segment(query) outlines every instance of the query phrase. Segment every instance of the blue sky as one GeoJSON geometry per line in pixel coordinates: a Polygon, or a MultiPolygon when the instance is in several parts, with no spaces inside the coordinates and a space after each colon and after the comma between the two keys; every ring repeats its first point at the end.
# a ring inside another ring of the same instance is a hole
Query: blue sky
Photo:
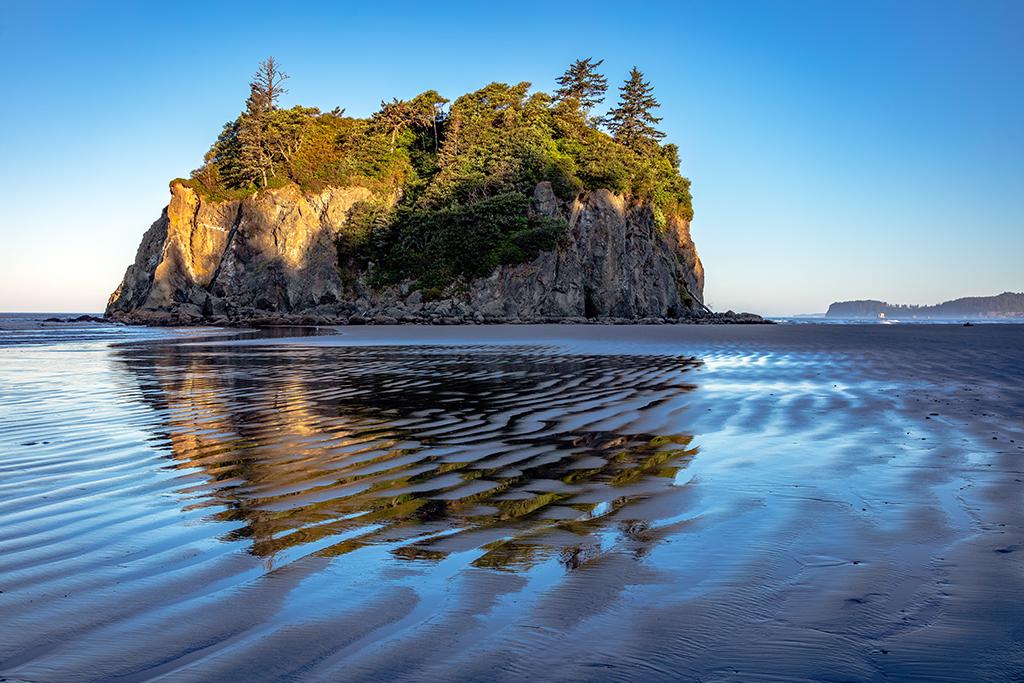
{"type": "Polygon", "coordinates": [[[100,311],[133,257],[141,235],[167,202],[167,181],[195,169],[223,123],[239,113],[257,61],[272,53],[292,76],[286,101],[367,116],[383,98],[408,97],[432,87],[451,98],[492,81],[529,82],[546,91],[569,62],[580,56],[602,57],[609,81],[617,85],[634,64],[646,73],[663,105],[663,128],[681,150],[684,174],[692,179],[696,217],[692,229],[707,270],[706,298],[713,307],[776,314],[823,311],[832,300],[871,297],[912,304],[1024,289],[1024,87],[1024,3],[1020,2],[782,2],[562,3],[215,3],[3,3],[0,7],[0,56],[4,77],[0,125],[0,310],[100,311]]]}

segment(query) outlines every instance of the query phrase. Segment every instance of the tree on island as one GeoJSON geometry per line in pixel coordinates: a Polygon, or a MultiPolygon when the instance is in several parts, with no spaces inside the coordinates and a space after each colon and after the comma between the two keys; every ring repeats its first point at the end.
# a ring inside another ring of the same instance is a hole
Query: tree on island
{"type": "Polygon", "coordinates": [[[396,98],[390,102],[382,101],[380,110],[371,117],[376,127],[390,137],[390,151],[394,153],[398,134],[403,130],[410,129],[423,130],[433,128],[434,150],[438,149],[438,122],[442,114],[442,106],[449,101],[440,95],[434,90],[429,90],[408,101],[403,101],[396,98]]]}
{"type": "Polygon", "coordinates": [[[596,70],[603,63],[603,59],[595,61],[588,57],[582,60],[577,59],[570,66],[563,75],[556,79],[559,86],[554,95],[555,100],[560,102],[574,100],[583,111],[588,112],[595,106],[603,101],[608,88],[606,78],[596,70]]]}
{"type": "Polygon", "coordinates": [[[381,101],[380,110],[371,116],[374,124],[381,130],[390,136],[390,150],[394,152],[397,134],[403,129],[411,125],[415,114],[407,102],[395,98],[391,102],[381,101]]]}
{"type": "Polygon", "coordinates": [[[277,109],[278,99],[288,91],[281,84],[290,77],[281,70],[277,61],[271,56],[261,63],[250,84],[250,94],[247,100],[245,113],[240,117],[237,133],[239,147],[238,172],[242,178],[255,185],[265,187],[268,183],[268,176],[273,177],[275,173],[274,164],[275,153],[288,157],[284,149],[284,139],[294,136],[293,126],[272,126],[271,114],[277,109]]]}
{"type": "Polygon", "coordinates": [[[270,55],[266,60],[262,61],[253,79],[250,83],[250,97],[248,103],[249,112],[256,111],[266,113],[276,109],[279,97],[288,92],[282,84],[285,80],[289,79],[289,75],[281,70],[279,63],[270,55]]]}
{"type": "Polygon", "coordinates": [[[661,105],[653,95],[653,88],[649,82],[644,81],[643,73],[634,66],[631,70],[629,78],[620,89],[621,94],[618,106],[610,111],[607,118],[607,125],[616,141],[635,150],[649,149],[666,135],[658,130],[653,126],[663,120],[650,112],[661,105]]]}

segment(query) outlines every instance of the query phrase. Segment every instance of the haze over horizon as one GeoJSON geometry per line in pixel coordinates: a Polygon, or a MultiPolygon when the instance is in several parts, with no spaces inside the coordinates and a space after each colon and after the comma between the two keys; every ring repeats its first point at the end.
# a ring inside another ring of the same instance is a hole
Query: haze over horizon
{"type": "Polygon", "coordinates": [[[117,4],[41,3],[0,9],[0,58],[19,66],[7,76],[8,105],[0,110],[0,143],[5,152],[0,181],[6,210],[0,223],[0,311],[100,311],[135,254],[140,238],[168,200],[167,181],[196,169],[224,122],[239,114],[258,61],[272,53],[291,76],[283,104],[345,108],[349,115],[369,116],[383,99],[407,98],[431,87],[452,98],[493,81],[531,81],[535,89],[552,91],[555,78],[577,57],[603,58],[611,104],[631,65],[638,66],[655,87],[667,141],[680,145],[683,174],[692,179],[695,214],[693,233],[707,272],[706,300],[714,309],[748,310],[770,315],[823,312],[832,301],[862,299],[917,304],[1024,290],[1024,144],[1018,128],[1024,117],[1024,95],[1018,85],[1024,54],[1017,45],[1024,5],[1005,1],[973,6],[954,3],[785,3],[773,6],[751,3],[628,8],[642,16],[625,22],[621,3],[588,3],[586,11],[525,3],[507,7],[395,5],[342,8],[325,5],[295,14],[257,2],[242,15],[226,6],[117,4]]]}

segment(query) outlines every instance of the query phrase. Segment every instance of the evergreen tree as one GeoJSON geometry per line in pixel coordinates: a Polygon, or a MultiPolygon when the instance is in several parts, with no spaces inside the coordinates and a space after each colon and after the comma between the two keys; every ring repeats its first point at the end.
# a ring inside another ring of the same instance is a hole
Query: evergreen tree
{"type": "Polygon", "coordinates": [[[250,84],[250,97],[247,103],[250,112],[255,111],[266,113],[276,109],[279,97],[288,92],[281,84],[290,77],[281,70],[279,63],[270,55],[266,60],[260,63],[259,67],[250,84]]]}
{"type": "Polygon", "coordinates": [[[394,152],[398,134],[403,130],[412,129],[421,132],[432,128],[435,152],[437,148],[437,125],[444,105],[448,100],[442,97],[434,90],[429,90],[408,101],[403,101],[396,98],[390,102],[382,101],[379,111],[372,115],[372,121],[376,129],[388,135],[390,139],[390,151],[394,152]]]}
{"type": "Polygon", "coordinates": [[[575,100],[582,109],[588,112],[595,106],[603,101],[607,88],[607,82],[605,77],[596,70],[603,63],[603,59],[595,62],[589,58],[574,61],[562,76],[557,79],[559,87],[554,94],[557,101],[575,100]]]}
{"type": "Polygon", "coordinates": [[[653,126],[662,120],[650,112],[661,105],[652,94],[653,88],[650,83],[643,80],[643,74],[634,66],[627,81],[620,89],[621,94],[618,106],[609,112],[607,126],[617,141],[635,150],[640,150],[654,145],[666,135],[653,126]]]}
{"type": "Polygon", "coordinates": [[[439,142],[438,131],[439,124],[443,124],[444,112],[444,105],[448,103],[447,99],[443,97],[435,90],[428,90],[412,99],[409,103],[412,113],[412,120],[415,125],[425,129],[432,129],[434,148],[435,154],[438,150],[439,142]]]}
{"type": "Polygon", "coordinates": [[[288,91],[281,84],[290,77],[280,69],[280,66],[272,56],[261,62],[250,84],[250,94],[246,103],[246,110],[240,118],[237,134],[239,146],[238,171],[241,179],[254,185],[265,187],[268,182],[268,176],[274,176],[274,151],[280,142],[270,129],[272,113],[276,110],[279,97],[288,91]]]}
{"type": "Polygon", "coordinates": [[[381,101],[381,106],[379,111],[373,115],[372,120],[377,128],[390,136],[390,151],[394,152],[397,135],[400,131],[410,126],[414,117],[414,112],[407,102],[395,98],[391,102],[381,101]]]}
{"type": "Polygon", "coordinates": [[[262,115],[246,112],[240,117],[237,135],[238,143],[238,154],[237,165],[239,181],[259,187],[265,187],[268,183],[268,174],[273,175],[272,161],[269,152],[264,120],[262,115]]]}

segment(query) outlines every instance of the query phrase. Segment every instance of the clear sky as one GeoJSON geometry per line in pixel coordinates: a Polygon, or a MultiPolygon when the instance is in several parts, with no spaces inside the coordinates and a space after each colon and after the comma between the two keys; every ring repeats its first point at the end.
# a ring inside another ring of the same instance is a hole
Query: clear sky
{"type": "Polygon", "coordinates": [[[531,81],[536,89],[551,90],[556,76],[577,56],[603,57],[609,82],[619,84],[634,63],[646,73],[662,103],[663,128],[681,150],[684,173],[694,182],[694,235],[707,271],[706,299],[713,307],[776,314],[823,311],[833,299],[878,298],[903,303],[929,303],[960,296],[1024,290],[1024,2],[821,2],[478,2],[229,3],[201,2],[6,2],[0,3],[0,152],[0,310],[100,311],[134,256],[139,240],[168,199],[167,181],[196,167],[223,124],[242,109],[249,79],[259,60],[272,53],[292,76],[283,104],[346,108],[349,115],[369,115],[385,97],[407,98],[432,87],[451,98],[492,81],[531,81]]]}

